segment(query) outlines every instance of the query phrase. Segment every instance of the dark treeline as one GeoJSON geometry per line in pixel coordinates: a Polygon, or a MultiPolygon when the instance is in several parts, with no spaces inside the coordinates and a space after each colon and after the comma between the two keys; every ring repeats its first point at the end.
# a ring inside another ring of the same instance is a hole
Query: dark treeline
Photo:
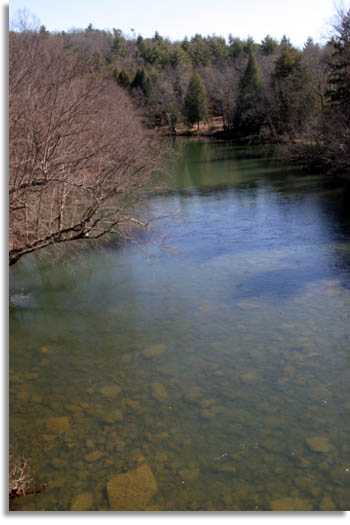
{"type": "Polygon", "coordinates": [[[221,133],[229,137],[280,144],[280,154],[292,160],[301,160],[331,173],[348,173],[350,153],[350,11],[339,10],[333,36],[324,46],[309,38],[302,49],[296,48],[285,35],[280,42],[268,35],[259,43],[250,38],[244,40],[230,35],[227,42],[223,37],[197,35],[174,42],[156,32],[152,38],[144,38],[140,35],[126,36],[118,28],[111,31],[95,29],[91,25],[83,30],[74,30],[50,35],[42,25],[40,32],[48,38],[61,38],[67,51],[92,56],[97,64],[115,79],[116,83],[128,93],[142,110],[145,121],[149,127],[165,127],[171,133],[188,130],[200,122],[206,123],[208,132],[219,120],[222,125],[221,133]]]}

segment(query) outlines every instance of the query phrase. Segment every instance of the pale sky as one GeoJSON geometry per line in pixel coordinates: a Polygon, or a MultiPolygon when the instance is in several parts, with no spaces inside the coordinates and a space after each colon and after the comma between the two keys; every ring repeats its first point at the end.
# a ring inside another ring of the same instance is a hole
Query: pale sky
{"type": "MultiPolygon", "coordinates": [[[[294,45],[302,46],[310,35],[316,42],[328,35],[329,22],[335,12],[334,0],[11,0],[9,10],[11,19],[19,9],[26,9],[33,13],[48,30],[68,30],[72,28],[85,28],[91,23],[96,29],[121,29],[125,35],[132,35],[131,29],[145,37],[153,36],[155,30],[174,41],[200,33],[204,36],[215,34],[227,38],[230,33],[244,39],[251,35],[258,43],[268,34],[279,40],[285,33],[294,45]]],[[[348,0],[344,3],[348,6],[348,0]]]]}

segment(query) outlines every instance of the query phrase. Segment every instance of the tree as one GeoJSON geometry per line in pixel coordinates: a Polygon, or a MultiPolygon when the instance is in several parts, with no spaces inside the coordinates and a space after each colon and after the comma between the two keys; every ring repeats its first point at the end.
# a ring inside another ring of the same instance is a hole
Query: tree
{"type": "Polygon", "coordinates": [[[202,76],[204,79],[207,90],[212,112],[216,116],[221,116],[223,120],[223,125],[226,130],[231,130],[233,127],[237,101],[239,90],[239,75],[234,66],[226,64],[222,66],[209,66],[201,71],[202,76]]]}
{"type": "Polygon", "coordinates": [[[332,42],[333,48],[333,59],[330,64],[330,68],[329,87],[328,94],[332,102],[348,106],[350,98],[350,9],[346,12],[342,9],[338,13],[338,21],[335,26],[336,34],[332,42]]]}
{"type": "MultiPolygon", "coordinates": [[[[181,115],[182,102],[181,91],[181,85],[178,84],[179,78],[178,79],[179,73],[177,69],[170,66],[160,72],[151,84],[148,96],[148,103],[149,111],[151,115],[153,124],[162,126],[167,125],[172,134],[176,134],[176,125],[181,115]]],[[[181,74],[184,75],[183,69],[181,67],[181,74]]]]}
{"type": "Polygon", "coordinates": [[[131,88],[134,89],[140,90],[145,96],[147,92],[148,76],[145,70],[143,69],[138,69],[135,74],[134,78],[131,84],[131,88]]]}
{"type": "Polygon", "coordinates": [[[131,83],[130,77],[127,71],[123,70],[121,70],[118,75],[117,80],[120,86],[124,88],[126,88],[130,87],[131,83]]]}
{"type": "Polygon", "coordinates": [[[192,36],[190,43],[188,47],[188,52],[191,58],[192,62],[194,66],[198,66],[202,65],[203,66],[207,65],[213,60],[212,51],[207,39],[202,37],[200,34],[196,34],[193,38],[192,36]]]}
{"type": "Polygon", "coordinates": [[[271,55],[275,53],[278,48],[278,42],[273,38],[269,35],[267,35],[261,42],[260,46],[261,52],[265,55],[271,55]]]}
{"type": "Polygon", "coordinates": [[[117,86],[113,78],[107,78],[86,55],[65,52],[61,36],[44,37],[33,31],[9,34],[9,137],[10,141],[9,156],[9,263],[13,264],[26,254],[54,244],[59,245],[75,240],[94,239],[110,234],[129,239],[134,227],[142,224],[136,213],[135,204],[142,196],[159,157],[158,150],[139,121],[125,92],[117,86]]]}
{"type": "Polygon", "coordinates": [[[328,65],[328,86],[323,101],[321,114],[310,130],[307,139],[284,148],[282,152],[285,158],[300,161],[323,171],[330,175],[336,175],[350,180],[350,50],[350,9],[347,11],[340,9],[337,14],[337,22],[334,27],[335,34],[324,49],[324,59],[328,65]]]}
{"type": "Polygon", "coordinates": [[[311,75],[312,88],[315,96],[315,100],[320,113],[325,109],[329,76],[329,64],[331,57],[331,49],[329,45],[322,47],[318,44],[315,44],[312,39],[308,39],[304,46],[303,52],[303,56],[306,62],[311,75]]]}
{"type": "Polygon", "coordinates": [[[186,93],[185,102],[185,118],[188,125],[193,126],[197,121],[198,125],[199,130],[199,122],[202,120],[206,120],[208,116],[207,95],[206,88],[203,81],[198,73],[194,72],[189,82],[188,88],[186,93]]]}
{"type": "Polygon", "coordinates": [[[328,103],[325,108],[321,125],[320,132],[322,133],[321,138],[318,142],[319,146],[318,154],[329,173],[337,173],[350,179],[350,10],[339,9],[337,15],[337,22],[334,27],[335,34],[330,45],[333,49],[332,57],[329,65],[330,75],[329,73],[328,103]]]}
{"type": "Polygon", "coordinates": [[[272,86],[274,94],[274,99],[272,105],[271,119],[274,123],[275,128],[280,136],[284,135],[289,138],[300,136],[306,127],[315,110],[315,94],[313,89],[311,73],[301,52],[293,48],[288,40],[284,37],[282,41],[280,53],[275,63],[274,70],[271,75],[272,86]]]}
{"type": "Polygon", "coordinates": [[[124,38],[121,30],[119,29],[115,29],[114,27],[113,32],[113,39],[111,48],[112,54],[116,55],[117,56],[126,57],[128,54],[128,50],[126,44],[125,38],[124,38]]]}
{"type": "Polygon", "coordinates": [[[240,38],[236,37],[233,37],[230,33],[229,38],[229,43],[228,54],[231,59],[234,60],[241,54],[244,52],[244,43],[240,38]]]}
{"type": "Polygon", "coordinates": [[[263,80],[259,65],[256,59],[254,52],[250,51],[249,54],[248,62],[244,73],[241,79],[239,87],[239,94],[235,118],[235,126],[237,129],[246,133],[258,133],[260,129],[264,119],[262,108],[263,98],[263,80]]]}

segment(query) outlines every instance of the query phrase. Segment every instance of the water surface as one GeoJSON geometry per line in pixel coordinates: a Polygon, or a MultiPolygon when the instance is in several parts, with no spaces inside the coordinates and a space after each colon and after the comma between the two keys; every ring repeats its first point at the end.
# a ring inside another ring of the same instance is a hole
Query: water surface
{"type": "Polygon", "coordinates": [[[46,254],[26,256],[10,270],[10,289],[14,304],[10,310],[10,441],[31,461],[37,483],[49,483],[45,491],[16,500],[16,510],[110,510],[107,484],[112,477],[147,465],[154,478],[157,490],[144,508],[151,510],[268,510],[286,507],[309,510],[348,510],[349,504],[350,457],[349,453],[350,287],[350,227],[349,194],[338,184],[315,174],[302,174],[258,156],[256,150],[223,143],[196,143],[176,142],[177,158],[171,165],[170,190],[152,198],[146,215],[170,215],[158,224],[168,248],[113,245],[104,250],[86,250],[65,262],[48,263],[46,254]]]}

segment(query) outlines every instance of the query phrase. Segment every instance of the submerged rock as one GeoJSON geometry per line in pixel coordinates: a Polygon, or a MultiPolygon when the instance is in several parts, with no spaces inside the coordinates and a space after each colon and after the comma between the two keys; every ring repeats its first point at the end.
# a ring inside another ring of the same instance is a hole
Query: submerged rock
{"type": "Polygon", "coordinates": [[[209,408],[200,410],[200,417],[204,419],[215,419],[218,413],[217,407],[211,407],[209,408]]]}
{"type": "Polygon", "coordinates": [[[47,433],[52,434],[59,434],[67,432],[71,431],[70,430],[70,424],[68,416],[64,416],[62,417],[52,417],[47,419],[44,424],[46,429],[47,433]]]}
{"type": "Polygon", "coordinates": [[[153,358],[158,357],[163,354],[166,349],[166,345],[162,344],[155,344],[146,348],[143,352],[144,357],[149,358],[153,358]]]}
{"type": "Polygon", "coordinates": [[[24,382],[23,379],[14,375],[10,375],[9,377],[9,381],[10,383],[14,383],[19,384],[24,382]]]}
{"type": "Polygon", "coordinates": [[[87,461],[90,463],[94,462],[101,458],[105,454],[101,451],[96,449],[92,452],[86,455],[85,456],[86,461],[87,461]]]}
{"type": "Polygon", "coordinates": [[[159,401],[166,401],[168,397],[168,394],[163,385],[159,383],[152,383],[152,396],[159,401]]]}
{"type": "Polygon", "coordinates": [[[322,453],[326,453],[332,450],[333,450],[333,446],[332,446],[327,438],[320,436],[315,436],[306,439],[306,443],[311,450],[315,452],[322,453]]]}
{"type": "Polygon", "coordinates": [[[120,393],[121,389],[118,385],[112,384],[110,385],[106,385],[100,388],[98,391],[99,392],[104,396],[109,398],[113,397],[117,397],[120,393]]]}
{"type": "Polygon", "coordinates": [[[123,400],[123,406],[125,406],[134,410],[140,410],[141,408],[140,402],[130,399],[127,398],[123,400]]]}
{"type": "Polygon", "coordinates": [[[341,295],[341,291],[337,289],[332,288],[332,289],[326,291],[326,295],[329,297],[337,297],[337,296],[341,295]]]}
{"type": "Polygon", "coordinates": [[[111,424],[122,421],[124,417],[123,413],[120,409],[116,409],[106,414],[101,418],[104,423],[111,424]]]}
{"type": "Polygon", "coordinates": [[[71,511],[88,511],[92,509],[93,503],[93,495],[88,492],[84,492],[76,496],[72,502],[71,509],[71,511]]]}
{"type": "Polygon", "coordinates": [[[188,481],[190,481],[198,479],[200,473],[200,469],[198,468],[189,468],[187,469],[183,469],[179,471],[179,474],[183,480],[188,481]]]}
{"type": "Polygon", "coordinates": [[[132,471],[114,476],[107,482],[107,492],[110,510],[121,511],[130,511],[145,510],[147,504],[157,491],[157,486],[156,481],[148,465],[145,464],[132,471]]]}
{"type": "Polygon", "coordinates": [[[271,509],[274,511],[310,511],[313,509],[311,502],[303,498],[297,497],[285,497],[271,502],[271,509]]]}
{"type": "Polygon", "coordinates": [[[245,383],[252,384],[256,383],[259,379],[259,378],[258,374],[254,371],[248,371],[250,370],[246,371],[240,376],[241,378],[245,383]]]}
{"type": "Polygon", "coordinates": [[[183,394],[183,399],[186,403],[191,404],[201,404],[203,397],[203,391],[197,387],[193,387],[187,391],[183,394]]]}
{"type": "Polygon", "coordinates": [[[244,309],[242,310],[247,310],[254,309],[258,308],[258,305],[256,303],[240,302],[238,304],[239,308],[244,309]]]}
{"type": "Polygon", "coordinates": [[[234,465],[230,464],[224,464],[220,465],[217,465],[215,469],[216,471],[226,473],[235,473],[236,471],[236,469],[234,465]]]}
{"type": "Polygon", "coordinates": [[[214,398],[207,398],[209,399],[204,399],[200,401],[200,404],[202,408],[207,408],[212,407],[212,406],[217,404],[218,400],[214,398]]]}
{"type": "Polygon", "coordinates": [[[328,495],[324,495],[320,503],[319,510],[322,511],[334,511],[336,510],[336,506],[334,502],[330,496],[328,495]]]}

